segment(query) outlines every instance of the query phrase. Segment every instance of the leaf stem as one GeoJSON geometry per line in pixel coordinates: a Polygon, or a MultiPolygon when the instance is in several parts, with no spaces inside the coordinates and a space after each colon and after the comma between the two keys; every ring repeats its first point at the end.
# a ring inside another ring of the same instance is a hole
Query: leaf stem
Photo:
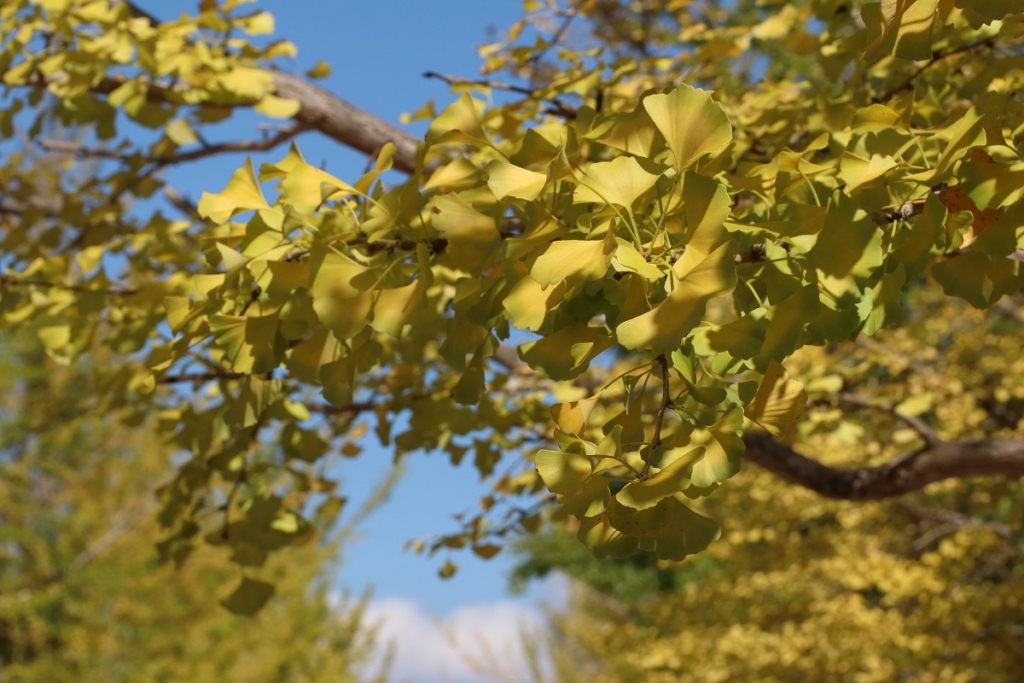
{"type": "Polygon", "coordinates": [[[641,479],[646,480],[649,476],[654,451],[662,445],[662,431],[665,415],[672,404],[670,386],[668,360],[664,353],[658,355],[656,359],[661,364],[663,388],[661,403],[655,420],[654,431],[648,455],[643,469],[640,474],[641,479]]]}

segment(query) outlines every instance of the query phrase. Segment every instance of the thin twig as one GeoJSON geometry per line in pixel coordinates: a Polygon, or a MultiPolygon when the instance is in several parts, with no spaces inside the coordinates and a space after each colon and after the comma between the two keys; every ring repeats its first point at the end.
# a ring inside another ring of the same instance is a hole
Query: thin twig
{"type": "MultiPolygon", "coordinates": [[[[218,154],[229,153],[268,151],[309,128],[299,121],[282,129],[275,135],[258,140],[244,140],[205,145],[197,149],[172,155],[152,157],[144,160],[161,168],[197,160],[218,154]]],[[[67,153],[82,157],[126,160],[139,153],[127,154],[117,150],[85,146],[71,141],[57,140],[43,140],[38,143],[46,151],[67,153]]]]}
{"type": "Polygon", "coordinates": [[[650,450],[643,469],[640,474],[640,478],[645,480],[648,478],[655,450],[660,447],[662,440],[662,429],[665,415],[672,404],[670,387],[668,361],[665,354],[660,354],[656,360],[661,364],[663,388],[662,397],[656,417],[650,450]]]}
{"type": "Polygon", "coordinates": [[[442,74],[431,71],[423,72],[423,77],[442,80],[450,86],[461,86],[484,87],[517,93],[546,102],[552,105],[555,109],[547,111],[553,114],[574,120],[578,113],[576,109],[554,97],[543,97],[538,94],[538,90],[494,80],[476,80],[442,74]]]}
{"type": "Polygon", "coordinates": [[[896,94],[913,87],[915,81],[922,73],[935,64],[952,56],[984,46],[992,48],[995,41],[991,38],[986,38],[981,40],[958,47],[943,53],[936,53],[924,64],[919,67],[901,83],[891,87],[881,94],[872,99],[872,103],[876,104],[888,101],[896,94]]]}
{"type": "Polygon", "coordinates": [[[351,415],[370,411],[374,411],[378,408],[377,404],[370,402],[356,402],[354,403],[338,406],[327,404],[305,404],[305,406],[310,412],[325,415],[351,415]]]}
{"type": "Polygon", "coordinates": [[[934,447],[944,442],[931,427],[918,417],[906,414],[898,410],[894,404],[878,404],[857,395],[842,392],[837,398],[839,402],[850,406],[867,408],[887,413],[902,421],[922,438],[928,447],[934,447]]]}
{"type": "Polygon", "coordinates": [[[9,287],[30,287],[32,286],[46,288],[58,289],[66,291],[86,293],[98,293],[105,294],[109,296],[120,297],[132,296],[139,293],[140,289],[120,289],[114,288],[110,289],[100,288],[95,288],[84,285],[70,285],[48,281],[34,280],[22,280],[18,278],[7,276],[0,276],[0,286],[9,287]]]}
{"type": "Polygon", "coordinates": [[[163,384],[169,384],[191,382],[197,382],[201,383],[218,380],[229,380],[245,378],[251,376],[246,373],[228,371],[211,371],[207,372],[184,373],[173,375],[166,375],[157,382],[163,384]]]}

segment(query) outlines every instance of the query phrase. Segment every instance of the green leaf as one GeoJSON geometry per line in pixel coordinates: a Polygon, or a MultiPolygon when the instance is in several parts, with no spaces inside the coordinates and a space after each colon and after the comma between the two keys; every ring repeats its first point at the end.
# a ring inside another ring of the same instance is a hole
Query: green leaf
{"type": "Polygon", "coordinates": [[[701,320],[708,301],[714,297],[732,290],[737,282],[734,260],[734,242],[730,241],[716,249],[698,264],[683,275],[673,290],[663,302],[648,312],[619,324],[616,329],[617,341],[627,349],[648,349],[655,352],[672,350],[678,347],[683,339],[701,320]]]}
{"type": "Polygon", "coordinates": [[[598,559],[609,557],[621,559],[631,555],[639,548],[639,543],[635,537],[626,535],[613,527],[609,521],[607,513],[603,513],[595,517],[585,518],[580,521],[577,537],[592,553],[598,559]]]}
{"type": "Polygon", "coordinates": [[[629,208],[637,198],[653,187],[660,176],[645,170],[635,157],[619,157],[611,161],[592,163],[578,180],[578,184],[573,196],[574,203],[592,203],[613,204],[629,208]]]}
{"type": "Polygon", "coordinates": [[[220,601],[220,604],[232,613],[244,616],[251,616],[259,612],[274,594],[275,588],[272,584],[245,577],[228,597],[220,601]]]}
{"type": "Polygon", "coordinates": [[[771,360],[783,359],[790,355],[801,343],[801,338],[805,328],[809,322],[815,320],[821,308],[819,291],[816,282],[811,282],[769,310],[769,322],[764,343],[758,356],[762,359],[771,360]]]}
{"type": "Polygon", "coordinates": [[[725,351],[735,358],[749,359],[757,355],[764,345],[769,322],[764,308],[757,308],[735,320],[722,326],[714,325],[703,326],[695,331],[693,344],[699,355],[710,357],[721,351],[725,351]]]}
{"type": "Polygon", "coordinates": [[[674,498],[669,498],[667,504],[673,516],[654,536],[656,542],[655,552],[659,559],[671,561],[680,561],[691,555],[703,550],[720,535],[720,527],[716,522],[697,513],[674,498]]]}
{"type": "Polygon", "coordinates": [[[865,303],[869,307],[862,330],[863,334],[874,335],[878,330],[898,324],[903,319],[903,309],[901,303],[901,296],[906,280],[906,273],[904,267],[901,263],[893,272],[884,275],[870,292],[870,297],[865,299],[865,303]]]}
{"type": "Polygon", "coordinates": [[[844,278],[851,275],[863,278],[869,277],[881,264],[883,259],[880,229],[854,201],[844,194],[838,192],[832,197],[824,226],[814,246],[806,256],[815,267],[831,277],[844,278]]]}
{"type": "Polygon", "coordinates": [[[629,536],[651,536],[659,532],[671,521],[673,514],[671,498],[663,499],[653,506],[643,510],[639,510],[623,505],[616,497],[612,497],[609,501],[607,508],[607,516],[611,526],[629,536]]]}
{"type": "Polygon", "coordinates": [[[690,479],[692,486],[706,488],[722,482],[739,472],[745,447],[741,437],[743,422],[743,411],[737,405],[727,413],[708,430],[694,430],[690,435],[690,443],[704,447],[703,457],[693,464],[690,479]]]}
{"type": "Polygon", "coordinates": [[[705,448],[699,447],[678,455],[676,459],[646,480],[631,482],[615,495],[618,502],[627,507],[637,510],[645,510],[654,506],[667,497],[679,492],[689,484],[692,465],[704,455],[705,448]]]}
{"type": "Polygon", "coordinates": [[[243,166],[234,172],[226,187],[220,194],[203,193],[199,202],[197,209],[200,215],[217,223],[225,223],[238,212],[270,208],[263,195],[256,178],[251,159],[247,159],[243,166]]]}
{"type": "Polygon", "coordinates": [[[269,372],[277,366],[274,345],[279,319],[277,314],[265,316],[237,316],[215,315],[210,317],[209,323],[216,344],[222,351],[222,361],[235,372],[259,374],[269,372]]]}
{"type": "Polygon", "coordinates": [[[575,323],[559,329],[535,341],[524,344],[519,347],[519,356],[532,368],[542,370],[552,379],[561,381],[574,378],[584,371],[592,358],[611,345],[611,338],[604,334],[601,328],[589,326],[585,323],[575,323]]]}
{"type": "Polygon", "coordinates": [[[681,171],[687,168],[703,155],[722,151],[732,139],[732,129],[727,116],[721,106],[711,100],[711,93],[681,84],[670,93],[647,96],[642,103],[655,124],[666,140],[673,155],[675,168],[681,171]]]}
{"type": "Polygon", "coordinates": [[[891,261],[903,265],[908,280],[923,272],[929,263],[937,256],[943,252],[946,245],[946,228],[947,210],[936,194],[930,194],[926,200],[921,214],[912,222],[902,222],[897,224],[893,235],[891,261]]]}
{"type": "Polygon", "coordinates": [[[482,357],[478,352],[472,358],[463,372],[459,380],[452,390],[452,397],[459,405],[476,405],[479,401],[485,385],[485,376],[482,357]]]}

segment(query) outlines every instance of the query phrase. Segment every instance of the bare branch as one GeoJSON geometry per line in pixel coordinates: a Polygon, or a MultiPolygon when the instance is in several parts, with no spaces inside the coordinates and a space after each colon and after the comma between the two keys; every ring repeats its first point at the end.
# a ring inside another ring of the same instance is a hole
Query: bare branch
{"type": "Polygon", "coordinates": [[[197,207],[188,199],[172,186],[165,184],[162,189],[163,194],[170,204],[192,221],[197,221],[201,220],[197,207]]]}
{"type": "Polygon", "coordinates": [[[370,402],[358,402],[340,406],[325,404],[305,404],[306,408],[311,412],[324,415],[352,415],[364,412],[376,410],[378,406],[370,402]]]}
{"type": "Polygon", "coordinates": [[[442,74],[428,70],[422,75],[426,78],[440,79],[450,86],[466,86],[483,87],[517,93],[549,103],[554,109],[549,111],[554,114],[569,119],[575,119],[578,111],[573,107],[555,98],[547,98],[540,95],[539,90],[510,84],[501,81],[487,80],[476,80],[442,74]]]}
{"type": "Polygon", "coordinates": [[[935,64],[950,57],[982,47],[992,49],[995,45],[994,39],[990,37],[960,46],[947,51],[934,53],[930,59],[918,68],[902,82],[888,89],[879,95],[873,98],[872,103],[888,102],[896,94],[914,87],[916,79],[929,68],[935,64]]]}
{"type": "MultiPolygon", "coordinates": [[[[268,151],[308,129],[306,125],[300,122],[296,122],[273,135],[257,140],[246,140],[204,145],[198,149],[167,156],[154,157],[147,160],[160,167],[164,167],[184,163],[219,154],[230,153],[268,151]]],[[[47,150],[67,153],[82,157],[117,159],[123,160],[129,156],[117,150],[84,146],[76,142],[60,140],[41,140],[39,145],[47,150]]]]}
{"type": "Polygon", "coordinates": [[[14,277],[0,275],[0,287],[37,287],[49,289],[58,289],[66,291],[86,293],[98,293],[116,297],[123,296],[132,296],[142,291],[138,289],[96,288],[85,285],[70,285],[48,281],[34,280],[24,280],[14,277]]]}
{"type": "Polygon", "coordinates": [[[943,442],[912,453],[901,455],[881,465],[856,469],[833,468],[799,454],[790,447],[762,432],[745,434],[746,460],[762,467],[791,483],[801,486],[829,498],[857,501],[891,498],[918,490],[931,483],[948,479],[976,476],[999,476],[1015,478],[1024,476],[1024,439],[980,439],[943,442]]]}
{"type": "Polygon", "coordinates": [[[231,380],[244,378],[250,376],[246,373],[226,371],[211,371],[205,372],[184,373],[172,375],[166,375],[157,382],[163,384],[170,384],[192,382],[202,383],[219,380],[231,380]]]}
{"type": "Polygon", "coordinates": [[[416,159],[419,140],[410,134],[323,89],[296,76],[275,71],[274,80],[278,97],[298,100],[300,108],[293,118],[298,122],[325,135],[344,145],[370,156],[376,155],[383,146],[391,141],[396,147],[393,163],[395,169],[410,174],[416,170],[416,159]]]}

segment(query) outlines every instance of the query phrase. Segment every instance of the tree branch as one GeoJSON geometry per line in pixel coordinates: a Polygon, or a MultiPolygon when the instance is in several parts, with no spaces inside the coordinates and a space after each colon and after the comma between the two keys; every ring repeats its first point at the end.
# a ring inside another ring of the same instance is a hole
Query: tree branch
{"type": "Polygon", "coordinates": [[[396,148],[393,163],[394,168],[408,174],[415,172],[417,149],[420,141],[410,134],[321,88],[298,77],[280,72],[273,72],[277,96],[297,100],[301,107],[293,118],[298,122],[325,135],[344,145],[370,156],[375,156],[386,143],[391,142],[396,148]]]}
{"type": "Polygon", "coordinates": [[[450,86],[470,86],[488,88],[513,92],[544,101],[550,104],[554,108],[548,112],[567,119],[574,120],[578,113],[576,109],[556,98],[545,98],[538,95],[538,90],[506,83],[501,81],[489,80],[476,80],[442,74],[432,71],[428,71],[423,74],[424,78],[441,80],[450,86]]]}
{"type": "Polygon", "coordinates": [[[900,412],[893,404],[877,404],[865,398],[850,393],[842,393],[837,396],[839,403],[851,406],[872,409],[887,413],[902,421],[919,435],[929,447],[936,447],[943,442],[934,430],[918,417],[900,412]]]}
{"type": "Polygon", "coordinates": [[[999,476],[1015,478],[1024,476],[1024,439],[979,439],[942,442],[912,453],[903,454],[881,465],[856,469],[833,468],[799,454],[787,445],[761,432],[744,435],[746,450],[745,459],[760,466],[787,481],[813,491],[825,497],[852,501],[877,500],[895,497],[918,490],[931,483],[951,478],[963,478],[973,476],[999,476]]]}
{"type": "Polygon", "coordinates": [[[37,287],[47,289],[56,289],[79,293],[97,293],[115,297],[128,297],[137,294],[142,290],[136,289],[96,288],[85,285],[69,285],[55,282],[36,280],[22,280],[16,277],[0,275],[0,287],[6,288],[13,287],[37,287]]]}

